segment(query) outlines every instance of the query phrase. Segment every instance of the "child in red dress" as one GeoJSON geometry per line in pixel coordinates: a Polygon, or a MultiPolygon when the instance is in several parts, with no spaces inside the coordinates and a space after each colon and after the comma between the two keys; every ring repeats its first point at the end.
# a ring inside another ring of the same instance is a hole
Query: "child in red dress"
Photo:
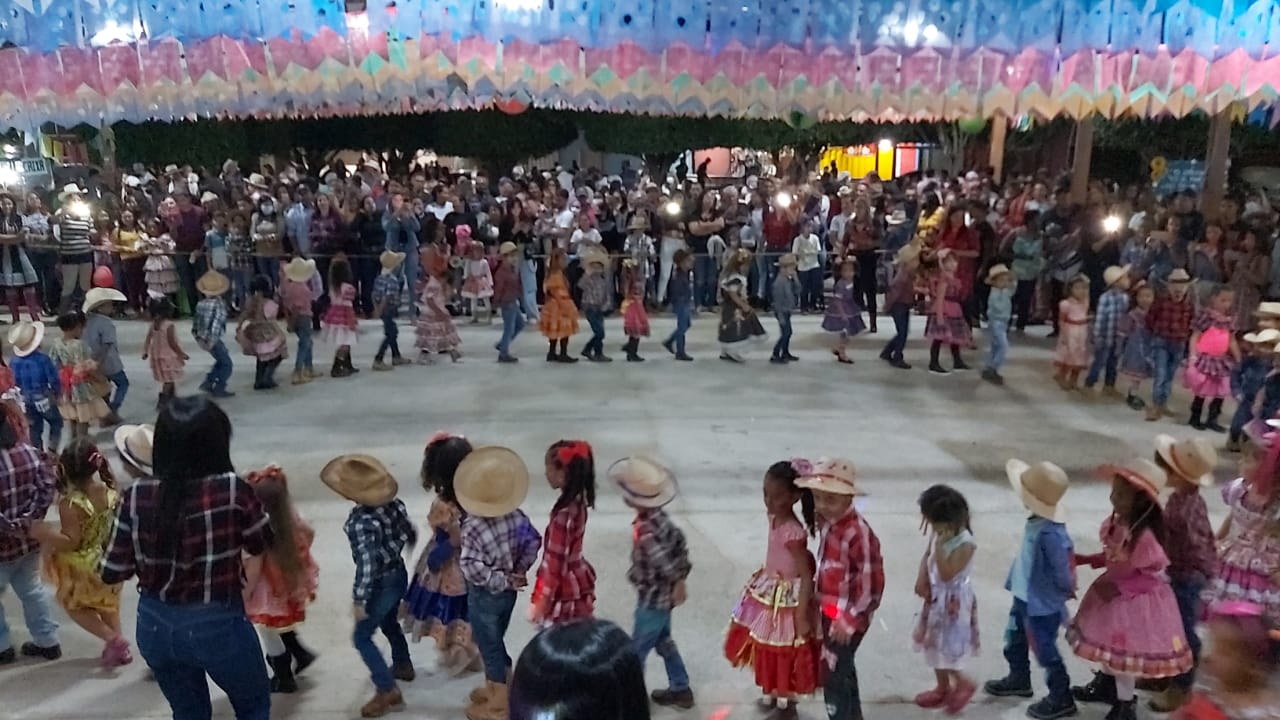
{"type": "Polygon", "coordinates": [[[552,625],[593,616],[596,575],[593,566],[582,556],[582,544],[589,509],[594,507],[595,493],[595,470],[593,454],[589,444],[580,440],[559,440],[548,449],[545,459],[546,476],[551,487],[560,492],[544,536],[542,561],[538,571],[529,613],[530,620],[537,624],[552,625]]]}

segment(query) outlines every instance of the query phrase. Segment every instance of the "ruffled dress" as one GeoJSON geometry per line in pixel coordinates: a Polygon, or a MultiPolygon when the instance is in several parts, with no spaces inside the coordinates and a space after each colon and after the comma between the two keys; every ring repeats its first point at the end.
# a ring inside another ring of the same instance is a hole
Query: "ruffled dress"
{"type": "Polygon", "coordinates": [[[810,628],[818,628],[816,608],[800,606],[801,577],[814,569],[797,567],[789,545],[807,545],[807,537],[803,527],[793,519],[787,519],[770,528],[765,565],[751,577],[733,611],[724,650],[726,658],[735,668],[752,667],[756,684],[766,694],[782,697],[813,694],[820,679],[819,667],[820,645],[815,635],[800,636],[796,628],[796,617],[803,612],[810,620],[810,628]]]}
{"type": "Polygon", "coordinates": [[[71,422],[88,423],[107,416],[110,411],[104,399],[95,392],[92,380],[94,375],[89,347],[81,339],[58,339],[50,345],[48,353],[58,368],[62,392],[59,401],[59,411],[64,419],[71,422]]]}
{"type": "MultiPolygon", "coordinates": [[[[1221,353],[1215,348],[1210,352],[1196,351],[1193,361],[1188,363],[1184,376],[1184,384],[1195,396],[1211,399],[1225,398],[1231,396],[1230,375],[1235,362],[1224,342],[1221,353]]],[[[1234,331],[1234,318],[1206,308],[1198,312],[1192,327],[1193,333],[1199,333],[1202,345],[1208,333],[1230,336],[1234,331]]]]}
{"type": "Polygon", "coordinates": [[[862,317],[862,309],[855,299],[853,283],[840,278],[835,283],[832,294],[822,324],[823,329],[829,332],[838,332],[843,337],[852,337],[862,332],[866,327],[862,317]]]}
{"type": "Polygon", "coordinates": [[[717,337],[725,354],[738,359],[754,344],[762,344],[767,338],[767,333],[756,313],[742,310],[734,300],[736,298],[745,303],[744,289],[746,285],[746,278],[738,273],[724,278],[721,283],[721,317],[717,337]]]}
{"type": "Polygon", "coordinates": [[[925,335],[927,339],[952,345],[967,346],[972,340],[972,331],[963,313],[964,289],[956,277],[947,278],[944,274],[939,276],[932,288],[932,307],[926,322],[925,335]]]}
{"type": "Polygon", "coordinates": [[[1088,303],[1068,298],[1060,301],[1058,310],[1060,326],[1055,355],[1055,367],[1063,371],[1084,370],[1090,363],[1089,348],[1088,303]]]}
{"type": "Polygon", "coordinates": [[[494,291],[492,274],[488,261],[483,259],[468,260],[465,265],[466,276],[461,291],[462,297],[469,299],[487,299],[492,297],[494,291]]]}
{"type": "Polygon", "coordinates": [[[1130,530],[1110,516],[1102,525],[1101,535],[1106,568],[1086,592],[1066,633],[1067,640],[1078,657],[1100,664],[1105,673],[1134,675],[1141,678],[1173,677],[1189,670],[1193,665],[1192,653],[1185,636],[1177,602],[1165,573],[1169,560],[1152,531],[1144,530],[1130,549],[1124,546],[1130,530]],[[1114,583],[1120,595],[1105,601],[1098,589],[1105,582],[1114,583]]]}
{"type": "Polygon", "coordinates": [[[401,608],[401,616],[405,632],[416,641],[425,636],[431,636],[441,648],[471,644],[471,630],[468,620],[467,586],[460,567],[461,531],[462,510],[456,505],[438,497],[433,500],[427,520],[433,531],[433,536],[421,553],[401,608]]]}
{"type": "Polygon", "coordinates": [[[1120,320],[1119,333],[1123,339],[1121,352],[1118,364],[1119,373],[1135,380],[1144,380],[1152,376],[1151,334],[1146,325],[1146,310],[1135,306],[1120,320]]]}
{"type": "Polygon", "coordinates": [[[83,515],[81,542],[76,549],[53,553],[46,562],[46,573],[56,588],[56,599],[67,612],[85,609],[110,612],[119,610],[120,587],[108,585],[101,580],[99,566],[113,527],[120,496],[116,490],[108,488],[106,496],[107,502],[104,508],[97,509],[87,494],[77,489],[69,490],[64,500],[83,515]]]}
{"type": "Polygon", "coordinates": [[[322,331],[326,341],[337,346],[348,346],[355,345],[358,339],[357,330],[357,320],[353,305],[357,292],[354,286],[343,283],[336,294],[332,296],[332,302],[321,318],[322,331]]]}
{"type": "Polygon", "coordinates": [[[246,305],[244,315],[246,322],[237,337],[245,354],[264,362],[287,356],[287,348],[286,337],[276,319],[279,312],[279,305],[273,300],[264,300],[261,296],[253,295],[246,305]]]}
{"type": "Polygon", "coordinates": [[[629,292],[625,302],[623,313],[624,323],[624,334],[629,337],[648,337],[650,333],[650,327],[649,318],[643,302],[645,287],[645,279],[643,273],[634,269],[629,269],[627,279],[629,292]]]}
{"type": "Polygon", "coordinates": [[[547,529],[543,536],[543,555],[537,574],[533,594],[533,603],[546,598],[547,610],[543,622],[549,625],[592,617],[594,612],[596,572],[583,555],[583,542],[588,516],[586,502],[579,499],[571,502],[559,503],[553,508],[547,529]]]}
{"type": "Polygon", "coordinates": [[[146,350],[151,371],[156,382],[162,384],[181,382],[184,373],[185,361],[171,346],[169,342],[169,333],[174,327],[174,323],[169,320],[163,320],[158,328],[153,326],[148,333],[146,345],[146,350]]]}
{"type": "Polygon", "coordinates": [[[456,350],[460,345],[460,338],[451,316],[445,307],[445,289],[439,278],[433,275],[428,277],[422,292],[420,311],[416,327],[416,347],[421,351],[427,353],[436,353],[456,350]]]}
{"type": "Polygon", "coordinates": [[[315,600],[318,587],[318,567],[311,553],[315,530],[294,510],[293,518],[294,538],[301,566],[296,586],[291,588],[286,577],[269,553],[263,556],[260,578],[245,601],[245,614],[254,624],[284,632],[305,621],[307,606],[315,600]]]}
{"type": "MultiPolygon", "coordinates": [[[[913,636],[915,650],[922,652],[930,668],[945,670],[960,670],[965,657],[976,656],[980,648],[980,640],[976,596],[971,577],[973,562],[973,555],[966,567],[949,580],[943,580],[938,569],[935,543],[931,541],[928,559],[926,563],[930,588],[930,597],[924,602],[913,636]]],[[[943,552],[949,555],[964,546],[975,544],[971,532],[964,531],[944,543],[943,552]]]]}
{"type": "Polygon", "coordinates": [[[1267,505],[1265,499],[1252,492],[1244,478],[1238,478],[1223,489],[1224,499],[1229,508],[1230,533],[1220,544],[1217,570],[1204,594],[1204,600],[1209,604],[1230,601],[1244,601],[1261,605],[1272,622],[1280,622],[1280,589],[1271,578],[1280,568],[1280,504],[1267,505]]]}
{"type": "Polygon", "coordinates": [[[544,284],[545,299],[539,320],[539,329],[548,340],[558,340],[570,337],[578,331],[579,316],[577,308],[573,301],[565,275],[562,271],[552,271],[547,274],[544,284]]]}
{"type": "Polygon", "coordinates": [[[171,254],[175,251],[174,244],[168,234],[157,237],[145,237],[141,243],[143,249],[147,255],[144,265],[144,273],[147,289],[150,294],[162,296],[177,293],[180,289],[180,283],[171,254]]]}

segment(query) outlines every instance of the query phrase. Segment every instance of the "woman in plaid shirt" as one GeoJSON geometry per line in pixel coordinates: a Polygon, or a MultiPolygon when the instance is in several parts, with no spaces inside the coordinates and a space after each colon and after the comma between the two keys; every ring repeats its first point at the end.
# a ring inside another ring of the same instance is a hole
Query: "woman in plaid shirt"
{"type": "Polygon", "coordinates": [[[546,475],[550,486],[561,493],[552,511],[550,522],[544,534],[543,558],[537,576],[530,611],[530,618],[534,623],[552,625],[593,616],[596,574],[593,567],[582,555],[582,547],[589,508],[594,508],[595,488],[594,460],[590,444],[579,440],[559,440],[549,448],[545,456],[546,475]]]}

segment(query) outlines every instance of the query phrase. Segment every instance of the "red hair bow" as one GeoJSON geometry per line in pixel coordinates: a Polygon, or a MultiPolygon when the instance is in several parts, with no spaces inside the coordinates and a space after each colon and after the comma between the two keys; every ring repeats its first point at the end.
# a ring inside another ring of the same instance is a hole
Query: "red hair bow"
{"type": "Polygon", "coordinates": [[[88,464],[96,471],[102,471],[108,464],[106,459],[96,448],[88,455],[88,464]]]}
{"type": "Polygon", "coordinates": [[[437,443],[445,440],[451,437],[454,437],[454,434],[444,430],[438,430],[427,439],[426,446],[428,448],[437,443]]]}
{"type": "Polygon", "coordinates": [[[562,466],[567,466],[577,457],[588,461],[591,457],[591,449],[588,443],[578,440],[564,442],[558,449],[556,455],[558,464],[562,466]]]}
{"type": "Polygon", "coordinates": [[[281,467],[277,465],[271,464],[261,470],[249,472],[245,479],[250,486],[256,486],[265,480],[274,479],[287,486],[287,479],[281,467]]]}

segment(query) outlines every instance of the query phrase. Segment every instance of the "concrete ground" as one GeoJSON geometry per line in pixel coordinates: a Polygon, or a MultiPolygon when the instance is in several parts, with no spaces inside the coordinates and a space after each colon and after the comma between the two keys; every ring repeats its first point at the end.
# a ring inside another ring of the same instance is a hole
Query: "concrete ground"
{"type": "MultiPolygon", "coordinates": [[[[272,717],[323,720],[355,717],[371,691],[366,672],[348,641],[352,564],[341,526],[350,506],[319,483],[318,470],[337,453],[362,450],[381,457],[400,480],[401,494],[413,514],[424,520],[431,498],[416,481],[424,440],[439,428],[463,433],[476,443],[509,445],[525,458],[535,479],[525,510],[542,527],[555,498],[540,471],[544,449],[558,438],[585,438],[594,445],[600,467],[634,450],[655,453],[670,463],[681,480],[681,495],[669,509],[687,534],[694,567],[688,604],[675,612],[675,636],[690,669],[699,704],[686,714],[656,710],[655,718],[758,718],[751,675],[731,669],[721,655],[725,625],[743,583],[764,558],[766,520],[761,501],[761,475],[770,463],[795,456],[842,455],[854,459],[867,492],[863,509],[880,538],[886,559],[887,591],[858,659],[867,717],[909,720],[934,716],[911,705],[913,694],[929,686],[933,677],[909,643],[918,601],[911,591],[924,542],[915,500],[931,483],[948,482],[965,492],[973,508],[978,550],[975,580],[982,619],[983,651],[970,668],[979,680],[1004,674],[1001,639],[1010,598],[1002,588],[1026,514],[1010,492],[1003,469],[1006,458],[1047,459],[1066,467],[1075,483],[1067,496],[1071,531],[1081,552],[1096,552],[1098,526],[1109,511],[1108,486],[1093,474],[1099,463],[1149,453],[1154,432],[1188,433],[1188,428],[1168,422],[1149,424],[1121,404],[1091,401],[1061,390],[1050,380],[1052,347],[1042,327],[1014,340],[1003,389],[982,382],[974,372],[938,377],[926,372],[927,350],[919,321],[907,350],[914,371],[894,370],[875,358],[888,331],[855,339],[852,367],[834,363],[816,317],[797,318],[793,348],[803,361],[786,367],[769,365],[761,349],[742,367],[718,361],[713,316],[695,319],[689,348],[697,363],[674,363],[656,342],[674,326],[669,316],[654,319],[655,338],[642,344],[647,363],[563,366],[544,363],[545,346],[535,330],[516,342],[517,367],[494,363],[498,327],[462,325],[464,361],[376,374],[368,370],[380,329],[366,322],[355,360],[365,369],[356,378],[289,387],[287,363],[277,392],[252,392],[252,361],[237,354],[233,398],[224,403],[235,424],[234,457],[243,471],[275,461],[287,469],[299,508],[318,530],[315,551],[322,572],[320,594],[300,635],[322,655],[293,696],[277,696],[272,717]]],[[[98,643],[61,615],[64,659],[55,663],[23,662],[0,671],[0,719],[167,718],[169,710],[141,660],[116,673],[97,670],[98,643]]],[[[626,580],[632,516],[613,487],[603,484],[587,532],[586,553],[598,571],[598,615],[630,628],[635,596],[626,580]]],[[[433,673],[436,655],[429,640],[411,647],[420,678],[404,686],[409,718],[459,718],[476,676],[453,679],[433,673]]],[[[156,389],[139,351],[146,325],[121,321],[120,332],[133,385],[123,415],[131,421],[151,420],[156,389]]],[[[972,718],[1022,718],[1026,704],[979,697],[965,714],[972,718]]],[[[193,392],[210,364],[182,328],[180,337],[193,356],[182,391],[193,392]]],[[[533,634],[522,605],[507,638],[514,657],[533,634]]],[[[28,639],[16,601],[7,593],[2,600],[18,643],[28,639]]],[[[620,361],[621,323],[613,319],[605,347],[620,361]]],[[[126,587],[123,617],[132,637],[136,591],[126,587]]],[[[649,658],[649,687],[665,687],[660,660],[649,658]]],[[[800,710],[806,719],[826,716],[818,699],[800,710]]],[[[1073,681],[1088,680],[1087,666],[1071,658],[1073,681]]],[[[1206,492],[1215,522],[1222,516],[1221,498],[1206,492]]],[[[229,718],[227,700],[214,690],[216,713],[229,718]]],[[[1107,708],[1090,707],[1080,717],[1102,718],[1107,708]]],[[[1220,467],[1220,481],[1235,471],[1229,458],[1220,467]]],[[[332,349],[317,343],[317,368],[332,349]]],[[[970,350],[967,360],[978,367],[982,354],[970,350]]],[[[402,343],[412,345],[412,329],[404,328],[402,343]]]]}

